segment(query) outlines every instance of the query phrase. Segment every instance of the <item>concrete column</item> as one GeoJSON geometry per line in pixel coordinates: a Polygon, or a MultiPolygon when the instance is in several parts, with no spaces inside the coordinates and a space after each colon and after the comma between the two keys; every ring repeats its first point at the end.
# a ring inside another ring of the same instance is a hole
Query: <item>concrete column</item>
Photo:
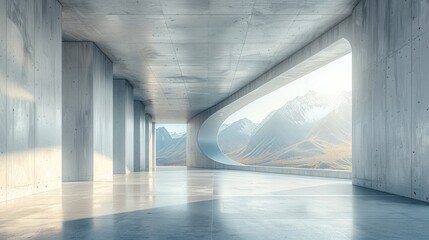
{"type": "Polygon", "coordinates": [[[0,91],[0,202],[7,199],[7,146],[7,120],[6,118],[7,108],[7,53],[7,1],[6,0],[1,0],[0,3],[0,89],[6,89],[6,91],[0,91]]]}
{"type": "Polygon", "coordinates": [[[145,114],[145,171],[150,171],[151,169],[152,164],[150,163],[152,158],[152,119],[151,115],[147,114],[145,114]]]}
{"type": "Polygon", "coordinates": [[[113,168],[113,72],[112,63],[94,43],[90,42],[64,42],[63,45],[63,120],[63,172],[63,181],[89,181],[108,178],[112,176],[113,168]]]}
{"type": "Polygon", "coordinates": [[[152,145],[151,154],[150,169],[153,171],[157,170],[156,169],[156,126],[155,122],[152,122],[152,145]]]}
{"type": "Polygon", "coordinates": [[[144,171],[145,169],[145,107],[141,101],[135,100],[134,103],[134,170],[135,172],[144,171]]]}
{"type": "Polygon", "coordinates": [[[113,106],[114,112],[114,124],[113,157],[114,161],[113,170],[113,174],[127,174],[134,170],[134,110],[133,89],[127,80],[115,79],[114,82],[113,106]]]}
{"type": "Polygon", "coordinates": [[[61,186],[61,63],[61,5],[55,0],[38,1],[22,0],[0,0],[0,201],[7,200],[59,187],[61,186]]]}

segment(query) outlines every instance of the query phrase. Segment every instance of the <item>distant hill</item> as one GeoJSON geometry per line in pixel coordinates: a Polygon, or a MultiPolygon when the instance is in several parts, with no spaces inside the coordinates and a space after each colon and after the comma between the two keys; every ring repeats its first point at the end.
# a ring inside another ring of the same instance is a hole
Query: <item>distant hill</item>
{"type": "Polygon", "coordinates": [[[186,134],[172,133],[170,134],[165,127],[161,127],[156,130],[156,151],[157,165],[162,166],[170,166],[174,165],[178,166],[182,166],[186,165],[186,134]]]}
{"type": "MultiPolygon", "coordinates": [[[[311,91],[288,102],[282,107],[269,114],[258,126],[254,128],[251,135],[246,138],[239,130],[226,128],[219,133],[219,146],[224,153],[231,158],[244,164],[312,168],[351,169],[351,92],[345,92],[335,97],[311,91]],[[222,136],[227,134],[228,138],[222,136]]],[[[249,120],[242,119],[228,126],[232,126],[236,123],[240,125],[249,120]]]]}

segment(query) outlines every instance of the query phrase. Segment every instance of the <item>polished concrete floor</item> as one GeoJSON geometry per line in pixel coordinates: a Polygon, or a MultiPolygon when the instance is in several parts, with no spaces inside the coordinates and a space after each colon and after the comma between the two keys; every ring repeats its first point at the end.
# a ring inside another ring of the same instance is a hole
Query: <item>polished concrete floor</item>
{"type": "Polygon", "coordinates": [[[90,183],[64,183],[62,189],[0,203],[0,239],[176,239],[187,240],[198,239],[243,239],[247,240],[258,239],[413,239],[429,239],[429,205],[401,197],[352,186],[349,180],[345,180],[236,171],[186,169],[181,167],[159,168],[155,174],[136,173],[126,176],[115,176],[113,181],[90,183]]]}

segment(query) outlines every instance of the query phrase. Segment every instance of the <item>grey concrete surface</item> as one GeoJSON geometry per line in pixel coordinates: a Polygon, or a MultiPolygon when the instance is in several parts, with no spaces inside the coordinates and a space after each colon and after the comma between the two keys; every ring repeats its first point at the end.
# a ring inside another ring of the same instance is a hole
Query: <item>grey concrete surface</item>
{"type": "Polygon", "coordinates": [[[3,89],[0,92],[0,201],[6,200],[7,196],[7,153],[7,149],[6,145],[7,141],[7,121],[6,117],[7,107],[7,54],[7,0],[0,0],[0,65],[0,89],[3,89]]]}
{"type": "Polygon", "coordinates": [[[145,108],[144,104],[140,101],[134,99],[134,172],[145,171],[145,146],[146,144],[145,139],[145,108]]]}
{"type": "Polygon", "coordinates": [[[63,188],[0,204],[0,239],[188,239],[219,239],[224,240],[237,239],[254,240],[303,239],[307,240],[316,239],[428,239],[429,209],[427,204],[410,199],[352,185],[350,180],[272,174],[226,170],[200,170],[178,167],[158,167],[156,173],[143,172],[126,175],[115,175],[112,181],[63,183],[63,188]]]}
{"type": "Polygon", "coordinates": [[[93,180],[100,180],[112,177],[113,137],[113,81],[112,83],[113,75],[113,69],[111,60],[97,47],[94,44],[93,75],[93,118],[94,122],[93,125],[94,129],[93,142],[94,146],[93,161],[93,180]]]}
{"type": "Polygon", "coordinates": [[[61,42],[61,6],[56,0],[32,1],[1,0],[0,5],[0,144],[0,201],[19,197],[59,187],[61,183],[61,42]]]}
{"type": "Polygon", "coordinates": [[[35,74],[34,96],[35,102],[35,137],[34,168],[35,180],[34,192],[38,192],[61,187],[62,173],[61,174],[62,140],[62,106],[61,102],[62,90],[62,50],[61,45],[62,41],[61,26],[61,6],[58,1],[48,0],[44,0],[35,2],[35,60],[34,64],[35,74]]]}
{"type": "Polygon", "coordinates": [[[319,37],[303,48],[299,50],[265,73],[257,78],[249,84],[214,106],[198,114],[188,121],[187,165],[192,167],[215,168],[281,173],[346,178],[351,178],[351,173],[347,171],[280,168],[264,166],[248,166],[240,164],[230,159],[221,152],[217,143],[217,136],[219,128],[226,119],[232,114],[253,101],[275,90],[328,63],[350,52],[351,48],[350,42],[345,39],[352,39],[352,18],[349,17],[319,37]]]}
{"type": "Polygon", "coordinates": [[[28,1],[8,1],[7,6],[7,89],[8,90],[15,86],[20,89],[24,96],[13,97],[7,99],[7,111],[6,115],[7,123],[7,145],[7,197],[12,198],[33,193],[34,191],[34,176],[35,126],[34,120],[35,114],[35,108],[34,104],[35,98],[34,92],[35,82],[35,70],[34,66],[35,58],[35,9],[34,2],[28,1]]]}
{"type": "MultiPolygon", "coordinates": [[[[362,1],[354,8],[352,16],[327,32],[328,36],[330,31],[338,33],[335,29],[343,29],[349,33],[342,35],[352,44],[353,52],[353,184],[426,201],[429,201],[428,177],[429,165],[427,161],[428,152],[427,148],[428,110],[429,98],[426,98],[428,69],[426,56],[428,52],[428,2],[419,0],[380,1],[362,1]],[[350,23],[346,28],[340,28],[346,22],[350,23]]],[[[252,96],[252,89],[264,89],[264,85],[269,87],[272,80],[268,79],[268,84],[257,85],[253,82],[215,106],[197,115],[188,122],[188,162],[189,166],[216,168],[232,168],[225,163],[212,161],[212,151],[218,151],[215,140],[215,135],[220,124],[231,112],[228,107],[244,106],[247,102],[246,98],[254,99],[264,94],[259,93],[252,96]]],[[[318,50],[324,48],[332,41],[328,38],[323,39],[323,36],[313,42],[318,50]]],[[[312,69],[301,69],[298,62],[292,62],[292,71],[296,70],[295,65],[305,73],[312,69]]],[[[282,69],[278,65],[266,73],[275,72],[276,68],[287,74],[287,69],[282,69]]],[[[320,57],[316,57],[314,63],[310,57],[308,60],[310,65],[318,65],[320,57]]],[[[304,52],[311,44],[297,51],[307,53],[309,57],[314,51],[304,52]]],[[[235,169],[253,170],[249,167],[234,166],[235,169]]],[[[290,81],[297,78],[292,77],[282,81],[290,81]]],[[[293,59],[295,54],[288,58],[293,59]]]]}
{"type": "Polygon", "coordinates": [[[427,120],[429,99],[426,94],[429,86],[427,81],[428,71],[427,64],[428,42],[427,32],[429,24],[427,16],[429,12],[427,1],[414,0],[410,1],[361,1],[353,11],[353,25],[355,42],[353,56],[353,184],[414,198],[425,201],[429,201],[428,151],[427,130],[429,125],[427,120]]]}
{"type": "Polygon", "coordinates": [[[151,127],[152,127],[151,131],[150,146],[151,150],[150,151],[150,160],[149,167],[151,171],[155,171],[156,169],[156,132],[156,123],[154,122],[153,121],[151,127]]]}
{"type": "Polygon", "coordinates": [[[134,108],[133,89],[127,80],[119,79],[115,79],[113,86],[113,109],[114,113],[113,136],[113,174],[126,174],[134,171],[134,108]]]}
{"type": "Polygon", "coordinates": [[[145,118],[145,144],[146,142],[145,149],[145,171],[155,171],[156,169],[156,125],[151,115],[146,113],[145,118]]]}
{"type": "Polygon", "coordinates": [[[114,77],[129,80],[136,90],[136,96],[144,103],[156,122],[185,122],[194,115],[214,105],[243,87],[299,49],[303,47],[351,14],[353,8],[359,0],[309,0],[305,1],[251,0],[203,0],[199,1],[177,0],[160,0],[132,1],[102,0],[81,1],[71,0],[60,0],[63,6],[63,35],[65,41],[93,41],[114,61],[114,77]]]}
{"type": "Polygon", "coordinates": [[[62,98],[63,132],[62,136],[63,142],[63,162],[62,166],[63,174],[63,181],[87,181],[98,180],[112,177],[113,171],[113,89],[112,62],[100,51],[94,43],[88,42],[63,42],[63,100],[62,98]]]}

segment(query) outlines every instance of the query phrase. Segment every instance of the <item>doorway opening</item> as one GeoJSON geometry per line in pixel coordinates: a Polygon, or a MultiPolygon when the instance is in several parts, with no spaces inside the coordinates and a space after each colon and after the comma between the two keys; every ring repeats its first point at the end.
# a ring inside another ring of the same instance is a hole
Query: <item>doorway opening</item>
{"type": "Polygon", "coordinates": [[[186,129],[186,124],[160,124],[156,123],[156,166],[186,166],[186,140],[187,136],[186,129]]]}

